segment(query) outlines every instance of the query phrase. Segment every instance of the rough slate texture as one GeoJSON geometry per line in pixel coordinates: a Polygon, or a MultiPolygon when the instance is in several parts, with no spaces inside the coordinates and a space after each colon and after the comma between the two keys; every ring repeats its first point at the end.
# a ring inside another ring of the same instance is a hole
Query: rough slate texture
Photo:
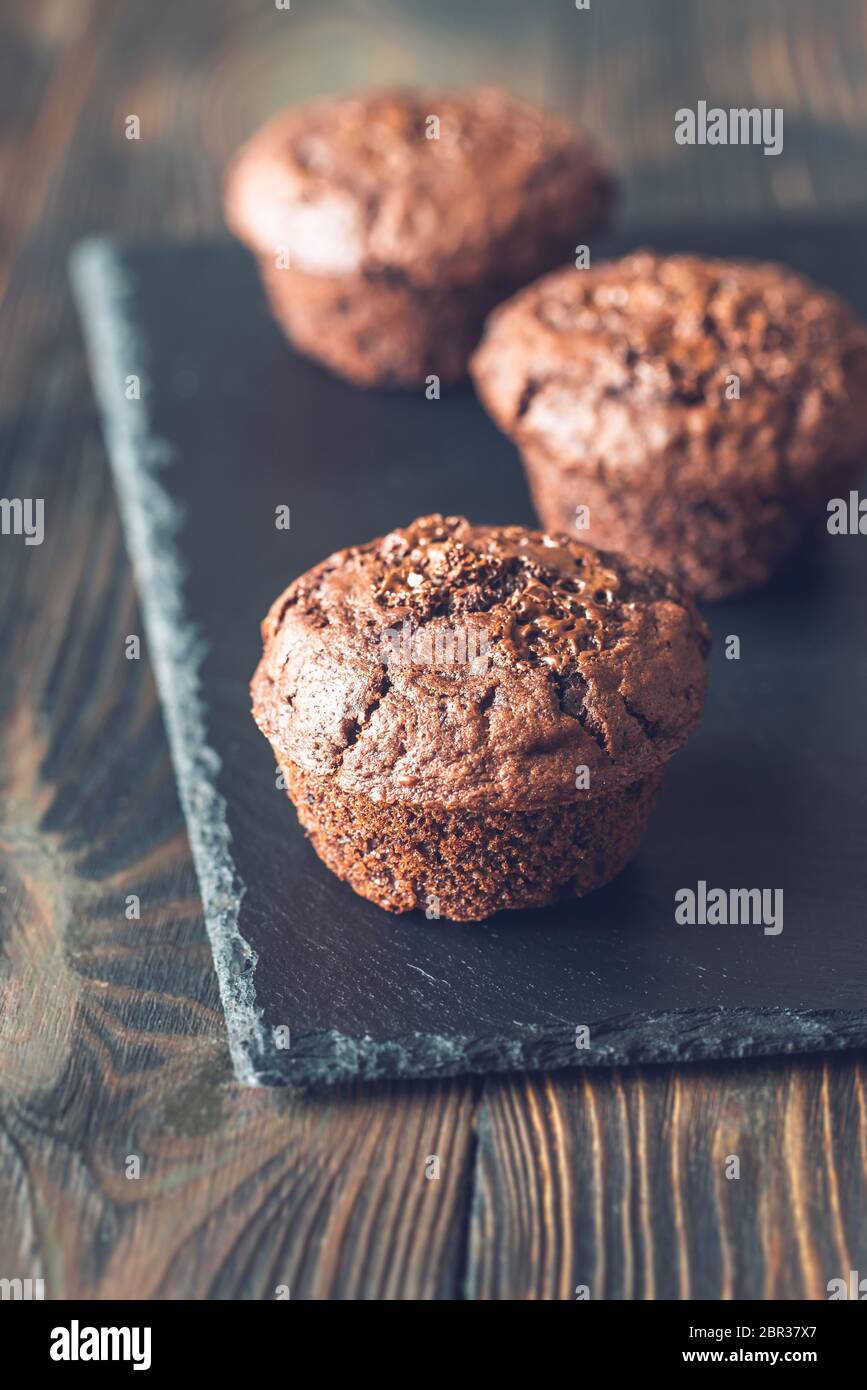
{"type": "MultiPolygon", "coordinates": [[[[318,1086],[351,1077],[424,1076],[559,1066],[770,1054],[867,1045],[867,968],[863,836],[867,813],[867,752],[864,742],[867,537],[837,537],[758,597],[707,609],[715,637],[708,707],[699,733],[675,759],[641,854],[617,881],[583,902],[541,913],[509,914],[472,928],[386,915],[331,878],[306,844],[249,712],[248,679],[260,652],[258,622],[283,584],[326,554],[435,509],[493,522],[533,520],[517,457],[465,388],[441,399],[356,392],[291,353],[264,312],[252,265],[241,251],[219,245],[119,251],[97,242],[78,252],[73,270],[178,774],[240,1080],[318,1086]],[[711,886],[784,889],[784,930],[767,937],[759,926],[677,926],[673,894],[702,880],[711,886]],[[126,401],[123,380],[133,372],[143,377],[143,400],[126,401]],[[723,639],[732,632],[741,638],[741,660],[724,660],[723,639]],[[275,529],[274,508],[283,502],[293,510],[290,532],[275,529]],[[590,1025],[590,1048],[575,1048],[575,1027],[590,1025]],[[292,1030],[288,1049],[273,1041],[280,1024],[292,1030]]],[[[865,313],[864,226],[842,228],[756,229],[652,238],[658,247],[783,258],[846,294],[865,313]]]]}

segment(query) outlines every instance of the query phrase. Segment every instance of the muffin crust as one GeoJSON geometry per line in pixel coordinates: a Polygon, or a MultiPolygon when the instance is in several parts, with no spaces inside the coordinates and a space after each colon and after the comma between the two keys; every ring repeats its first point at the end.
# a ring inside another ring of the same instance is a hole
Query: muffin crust
{"type": "Polygon", "coordinates": [[[474,921],[501,907],[538,905],[597,886],[622,868],[637,846],[670,755],[690,736],[703,704],[708,636],[690,601],[668,579],[571,540],[519,528],[473,526],[463,518],[430,516],[376,541],[337,553],[296,580],[273,605],[263,625],[264,653],[252,683],[254,718],[270,742],[312,843],[326,863],[358,891],[396,912],[437,900],[443,916],[474,921]],[[438,660],[457,633],[471,660],[438,660]]]}
{"type": "Polygon", "coordinates": [[[492,305],[572,252],[573,244],[601,224],[612,198],[612,183],[580,136],[565,121],[492,87],[462,92],[388,90],[312,103],[276,115],[240,150],[226,175],[225,206],[228,225],[258,256],[275,316],[299,347],[354,380],[366,384],[413,385],[433,371],[445,382],[465,373],[468,354],[492,305]]]}
{"type": "Polygon", "coordinates": [[[703,597],[718,598],[764,583],[830,496],[857,478],[867,446],[867,335],[838,298],[781,266],[640,253],[584,271],[564,269],[543,278],[494,311],[471,367],[483,404],[522,451],[537,508],[545,525],[573,531],[577,506],[589,508],[589,527],[582,534],[594,544],[626,548],[639,559],[667,570],[703,597]]]}

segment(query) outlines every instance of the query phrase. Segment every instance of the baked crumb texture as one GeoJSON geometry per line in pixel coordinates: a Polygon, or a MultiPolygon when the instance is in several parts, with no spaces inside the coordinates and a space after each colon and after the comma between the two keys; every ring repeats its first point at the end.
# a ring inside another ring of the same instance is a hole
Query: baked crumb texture
{"type": "Polygon", "coordinates": [[[417,387],[433,374],[445,385],[465,375],[469,353],[491,308],[530,280],[575,254],[573,247],[603,223],[613,196],[613,184],[581,136],[563,120],[494,88],[461,93],[385,91],[298,107],[277,115],[242,148],[227,173],[224,202],[228,225],[256,254],[273,313],[294,345],[341,375],[365,386],[417,387]]]}
{"type": "Polygon", "coordinates": [[[364,546],[339,552],[297,579],[274,603],[263,625],[264,652],[252,682],[254,719],[269,740],[302,823],[322,860],[358,892],[393,913],[418,909],[453,920],[480,920],[503,908],[536,907],[589,891],[611,879],[635,853],[671,755],[688,739],[704,704],[708,634],[691,601],[665,576],[562,536],[513,528],[475,527],[462,518],[431,516],[364,546]],[[437,660],[456,649],[472,660],[437,660]],[[394,644],[400,633],[413,635],[415,646],[394,644]]]}
{"type": "Polygon", "coordinates": [[[538,515],[545,525],[615,549],[667,571],[701,598],[717,599],[749,591],[770,578],[835,496],[845,495],[861,474],[867,452],[867,335],[841,300],[786,268],[770,263],[740,263],[642,252],[583,271],[566,268],[544,277],[493,312],[470,367],[483,404],[521,451],[538,515]],[[576,532],[576,508],[588,508],[588,528],[576,532]]]}

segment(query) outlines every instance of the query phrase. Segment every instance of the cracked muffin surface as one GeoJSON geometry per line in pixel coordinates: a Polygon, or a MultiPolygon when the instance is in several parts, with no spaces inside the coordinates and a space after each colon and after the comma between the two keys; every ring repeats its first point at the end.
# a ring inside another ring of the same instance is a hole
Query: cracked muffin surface
{"type": "Polygon", "coordinates": [[[666,577],[568,538],[517,527],[474,526],[461,517],[430,516],[368,544],[338,552],[300,577],[275,601],[263,625],[264,652],[253,681],[254,715],[280,762],[314,778],[328,777],[343,796],[357,794],[375,803],[446,809],[532,810],[614,790],[657,771],[688,737],[698,719],[704,698],[708,635],[690,600],[666,577]],[[589,768],[589,792],[576,787],[576,767],[589,768]]]}
{"type": "Polygon", "coordinates": [[[640,471],[649,454],[669,464],[669,481],[681,485],[695,479],[703,484],[746,469],[771,481],[811,467],[818,455],[847,455],[867,441],[867,333],[841,299],[781,265],[658,255],[645,251],[583,271],[567,268],[547,275],[492,313],[473,371],[487,407],[501,426],[521,442],[539,444],[564,464],[596,460],[610,470],[640,471]]]}
{"type": "Polygon", "coordinates": [[[563,119],[494,87],[459,91],[387,89],[313,102],[275,115],[235,156],[225,180],[224,202],[227,225],[255,253],[272,313],[295,346],[360,385],[413,388],[434,374],[444,385],[461,379],[488,312],[519,287],[572,254],[574,245],[602,225],[613,198],[613,182],[580,134],[563,119]]]}
{"type": "Polygon", "coordinates": [[[535,274],[539,248],[560,235],[564,255],[573,230],[599,218],[611,199],[611,182],[581,135],[567,121],[494,87],[462,91],[386,89],[304,105],[276,114],[238,153],[226,179],[226,209],[230,226],[257,252],[268,255],[282,242],[291,245],[297,270],[320,275],[395,273],[420,288],[470,284],[493,273],[500,279],[512,272],[535,274]]]}
{"type": "Polygon", "coordinates": [[[856,482],[867,452],[867,332],[840,298],[783,266],[641,252],[587,270],[563,269],[541,279],[493,311],[470,367],[485,408],[521,450],[537,510],[545,526],[568,529],[580,505],[589,509],[587,540],[620,549],[670,572],[701,597],[722,598],[766,582],[829,500],[856,482]]]}

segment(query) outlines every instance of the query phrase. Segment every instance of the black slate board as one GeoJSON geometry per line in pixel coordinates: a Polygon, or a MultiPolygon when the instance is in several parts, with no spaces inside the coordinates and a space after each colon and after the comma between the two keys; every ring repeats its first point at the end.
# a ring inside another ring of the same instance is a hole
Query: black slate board
{"type": "MultiPolygon", "coordinates": [[[[285,583],[335,548],[370,538],[428,511],[462,512],[481,522],[533,522],[518,458],[465,388],[440,400],[354,390],[292,353],[267,316],[252,264],[241,250],[223,244],[124,249],[96,240],[76,250],[72,270],[200,883],[239,1079],[250,1084],[321,1085],[352,1077],[415,1076],[811,1051],[867,1045],[864,834],[867,817],[867,748],[862,732],[867,686],[867,537],[835,537],[761,595],[707,610],[715,636],[709,701],[701,730],[674,763],[639,857],[614,883],[582,902],[468,926],[391,917],[353,895],[318,863],[276,781],[270,750],[250,719],[247,682],[259,655],[258,622],[285,583]],[[674,920],[674,893],[703,879],[710,886],[784,889],[784,928],[773,937],[757,926],[678,926],[674,920]],[[722,640],[730,633],[741,637],[741,660],[725,660],[722,640]],[[291,507],[291,531],[275,529],[275,507],[291,507]],[[590,1025],[590,1047],[574,1046],[578,1025],[590,1025]],[[126,399],[129,376],[141,379],[141,400],[126,399]]],[[[627,243],[784,259],[838,289],[867,314],[866,228],[764,227],[629,237],[627,243]]]]}

